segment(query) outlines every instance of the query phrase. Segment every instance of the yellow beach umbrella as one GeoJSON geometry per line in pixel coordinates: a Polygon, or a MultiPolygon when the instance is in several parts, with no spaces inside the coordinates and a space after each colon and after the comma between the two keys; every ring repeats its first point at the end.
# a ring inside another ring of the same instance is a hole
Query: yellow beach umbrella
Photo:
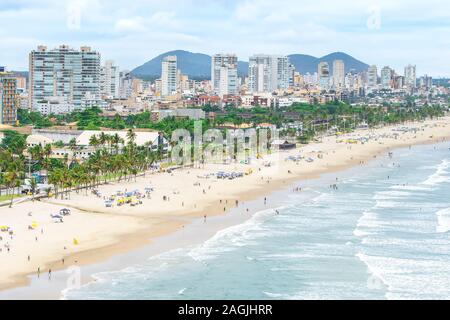
{"type": "Polygon", "coordinates": [[[33,229],[34,228],[37,228],[38,226],[38,225],[36,221],[33,221],[31,225],[33,229]]]}
{"type": "Polygon", "coordinates": [[[77,239],[75,238],[74,237],[73,242],[74,245],[78,245],[79,243],[77,239]]]}

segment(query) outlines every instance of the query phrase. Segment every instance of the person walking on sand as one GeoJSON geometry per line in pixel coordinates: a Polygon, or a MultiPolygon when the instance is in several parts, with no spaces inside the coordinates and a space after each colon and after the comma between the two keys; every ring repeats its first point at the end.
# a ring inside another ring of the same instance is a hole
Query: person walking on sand
{"type": "Polygon", "coordinates": [[[30,260],[30,255],[28,255],[28,263],[30,260]]]}
{"type": "Polygon", "coordinates": [[[205,213],[204,218],[204,223],[206,223],[206,221],[207,215],[205,213]]]}
{"type": "Polygon", "coordinates": [[[52,273],[51,269],[49,269],[48,274],[48,278],[51,279],[51,271],[52,273]]]}

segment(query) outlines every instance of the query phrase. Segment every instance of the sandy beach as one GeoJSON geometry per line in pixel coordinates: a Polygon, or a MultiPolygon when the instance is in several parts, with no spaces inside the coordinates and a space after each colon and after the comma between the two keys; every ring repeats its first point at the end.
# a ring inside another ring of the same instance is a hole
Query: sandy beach
{"type": "Polygon", "coordinates": [[[274,190],[285,187],[295,182],[301,187],[301,180],[314,178],[323,173],[337,171],[355,165],[359,165],[393,149],[410,145],[438,142],[450,138],[450,117],[436,120],[371,130],[358,130],[349,134],[322,137],[320,141],[289,151],[281,151],[247,164],[208,164],[201,167],[176,170],[171,173],[147,173],[143,177],[99,186],[100,197],[85,191],[71,192],[70,199],[44,199],[40,201],[29,201],[18,204],[11,208],[5,207],[0,208],[0,225],[10,227],[14,232],[12,236],[5,232],[0,232],[0,290],[28,284],[26,275],[37,273],[38,269],[45,278],[50,270],[56,270],[72,264],[83,265],[101,261],[116,254],[130,250],[151,242],[157,237],[169,234],[186,226],[196,219],[203,219],[225,213],[236,206],[245,213],[247,209],[244,202],[267,194],[274,190]],[[105,199],[120,192],[138,190],[143,193],[149,187],[154,188],[149,197],[140,199],[142,203],[135,206],[127,204],[118,207],[115,201],[112,207],[105,207],[105,199]],[[251,174],[232,180],[218,179],[214,176],[203,178],[208,174],[214,174],[219,171],[232,172],[250,172],[251,174]],[[64,218],[64,223],[55,223],[50,215],[59,213],[61,208],[69,208],[72,214],[64,218]],[[300,153],[305,158],[299,161],[291,160],[300,153]]]}

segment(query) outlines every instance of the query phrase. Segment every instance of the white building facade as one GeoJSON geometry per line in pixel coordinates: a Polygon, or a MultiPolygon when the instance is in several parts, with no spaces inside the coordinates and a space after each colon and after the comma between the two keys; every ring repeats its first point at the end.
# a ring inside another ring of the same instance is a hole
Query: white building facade
{"type": "Polygon", "coordinates": [[[101,68],[101,80],[100,85],[101,95],[109,99],[118,99],[120,96],[119,87],[120,89],[120,78],[119,67],[111,60],[107,60],[101,68]]]}
{"type": "Polygon", "coordinates": [[[33,110],[42,114],[46,116],[52,114],[57,115],[69,113],[74,112],[75,108],[73,104],[68,102],[64,97],[49,97],[44,100],[39,101],[33,106],[33,110]]]}
{"type": "Polygon", "coordinates": [[[416,70],[416,66],[414,65],[409,64],[409,65],[405,67],[404,73],[405,81],[405,85],[411,88],[415,88],[417,84],[416,70]]]}
{"type": "Polygon", "coordinates": [[[334,61],[333,62],[333,84],[334,88],[338,89],[342,89],[344,87],[345,83],[345,66],[343,61],[341,60],[336,60],[334,61]]]}
{"type": "Polygon", "coordinates": [[[386,66],[382,68],[381,73],[381,85],[383,89],[390,89],[394,86],[392,85],[393,75],[393,70],[388,66],[386,66]]]}
{"type": "Polygon", "coordinates": [[[86,94],[100,96],[100,54],[94,51],[89,47],[81,47],[80,50],[75,50],[63,45],[56,49],[49,50],[44,46],[39,46],[37,50],[32,51],[29,56],[30,109],[32,109],[38,102],[50,97],[62,97],[76,106],[82,106],[82,101],[86,94]]]}
{"type": "Polygon", "coordinates": [[[369,89],[373,89],[377,88],[378,84],[378,76],[377,67],[376,65],[372,65],[370,66],[369,66],[367,74],[367,86],[369,89]]]}
{"type": "Polygon", "coordinates": [[[238,75],[237,70],[238,60],[236,54],[216,54],[211,57],[211,84],[213,92],[218,95],[222,97],[225,95],[236,95],[238,92],[238,75]]]}
{"type": "Polygon", "coordinates": [[[272,55],[259,54],[249,57],[249,84],[248,88],[250,92],[270,92],[270,91],[287,89],[293,74],[293,67],[289,62],[289,58],[286,56],[272,55]]]}
{"type": "Polygon", "coordinates": [[[163,59],[162,63],[161,84],[161,96],[167,96],[172,95],[177,89],[177,56],[168,56],[163,59]]]}

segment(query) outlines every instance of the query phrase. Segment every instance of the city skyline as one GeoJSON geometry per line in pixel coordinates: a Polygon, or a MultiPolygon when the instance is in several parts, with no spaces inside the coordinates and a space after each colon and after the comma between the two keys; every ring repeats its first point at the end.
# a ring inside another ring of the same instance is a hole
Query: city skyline
{"type": "Polygon", "coordinates": [[[299,53],[321,56],[336,51],[343,51],[371,65],[375,64],[381,69],[385,64],[400,72],[409,62],[418,66],[417,75],[427,74],[437,77],[450,77],[450,71],[441,57],[449,56],[450,52],[449,40],[445,35],[450,30],[448,10],[442,10],[443,5],[433,1],[426,3],[401,1],[395,4],[384,1],[365,1],[354,5],[349,1],[341,1],[337,4],[325,5],[320,1],[315,4],[285,0],[273,4],[267,1],[217,1],[213,3],[202,1],[202,5],[191,6],[193,0],[178,0],[170,5],[153,2],[128,1],[126,7],[115,1],[95,1],[73,0],[60,3],[46,0],[30,0],[26,1],[1,1],[0,10],[0,35],[4,40],[0,46],[0,65],[4,65],[10,70],[24,71],[28,69],[27,53],[38,45],[44,44],[51,48],[64,43],[72,47],[87,45],[102,53],[102,59],[113,60],[123,69],[131,69],[166,51],[181,49],[213,55],[218,52],[231,52],[236,54],[240,60],[248,61],[248,57],[259,52],[268,52],[281,55],[299,53]],[[42,18],[46,20],[46,24],[38,23],[42,18]]]}

